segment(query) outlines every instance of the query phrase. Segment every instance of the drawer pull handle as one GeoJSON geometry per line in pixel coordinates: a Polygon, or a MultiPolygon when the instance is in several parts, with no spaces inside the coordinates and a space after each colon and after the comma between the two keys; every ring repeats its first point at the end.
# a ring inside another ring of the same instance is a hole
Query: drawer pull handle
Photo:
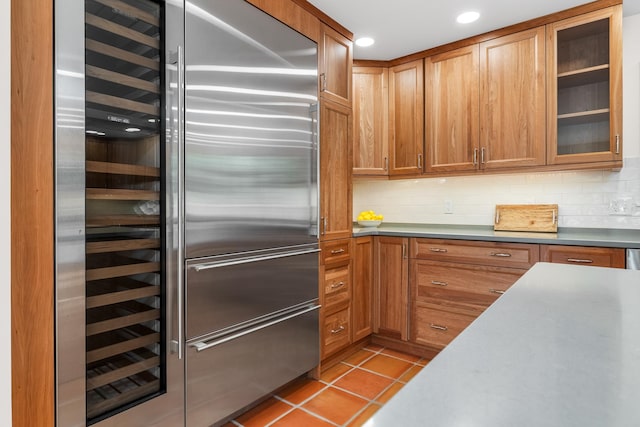
{"type": "Polygon", "coordinates": [[[334,329],[331,330],[331,334],[337,334],[343,332],[345,329],[346,328],[342,325],[341,324],[338,328],[334,329]]]}
{"type": "Polygon", "coordinates": [[[445,282],[433,280],[430,282],[434,285],[441,286],[447,286],[447,282],[445,282]]]}
{"type": "Polygon", "coordinates": [[[504,290],[496,289],[489,289],[490,294],[491,293],[499,294],[503,294],[507,291],[504,290]]]}
{"type": "Polygon", "coordinates": [[[500,253],[492,252],[491,251],[490,256],[497,257],[510,257],[513,256],[509,253],[500,253]]]}
{"type": "Polygon", "coordinates": [[[330,252],[333,256],[334,255],[340,254],[345,252],[345,249],[339,249],[335,250],[331,250],[330,252]]]}
{"type": "Polygon", "coordinates": [[[334,282],[331,286],[330,285],[331,289],[336,289],[344,286],[345,284],[342,280],[341,282],[335,283],[334,282]]]}
{"type": "Polygon", "coordinates": [[[583,259],[571,258],[567,258],[567,261],[573,263],[593,263],[594,261],[590,259],[583,259]]]}
{"type": "Polygon", "coordinates": [[[433,329],[444,331],[446,331],[449,329],[445,326],[443,326],[434,324],[430,324],[430,327],[433,329]]]}
{"type": "Polygon", "coordinates": [[[446,253],[447,251],[447,249],[441,248],[430,248],[428,249],[432,252],[441,253],[446,253]]]}

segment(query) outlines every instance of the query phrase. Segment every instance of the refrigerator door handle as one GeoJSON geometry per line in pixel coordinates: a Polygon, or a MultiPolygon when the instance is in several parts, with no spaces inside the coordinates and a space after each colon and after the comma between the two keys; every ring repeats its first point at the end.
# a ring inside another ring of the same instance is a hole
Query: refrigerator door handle
{"type": "Polygon", "coordinates": [[[322,306],[319,305],[315,305],[282,317],[276,318],[272,320],[254,327],[247,329],[235,334],[218,339],[214,339],[210,341],[204,340],[189,344],[190,347],[194,347],[198,353],[200,352],[231,341],[241,337],[275,325],[296,317],[303,315],[312,311],[317,310],[322,306]]]}
{"type": "Polygon", "coordinates": [[[261,256],[247,257],[239,259],[220,261],[209,262],[191,265],[190,268],[194,269],[197,272],[214,268],[218,268],[238,265],[243,264],[289,257],[320,252],[320,249],[314,248],[316,249],[311,249],[279,253],[271,255],[261,256]]]}
{"type": "Polygon", "coordinates": [[[184,263],[185,234],[184,225],[184,118],[184,47],[178,44],[175,59],[172,63],[176,68],[176,88],[177,110],[175,124],[175,157],[176,161],[175,170],[175,176],[176,194],[168,196],[175,199],[169,202],[173,213],[171,217],[176,227],[175,252],[175,263],[176,273],[175,277],[176,307],[176,326],[177,330],[172,333],[170,347],[173,353],[177,353],[180,360],[184,358],[184,290],[185,286],[184,263]]]}

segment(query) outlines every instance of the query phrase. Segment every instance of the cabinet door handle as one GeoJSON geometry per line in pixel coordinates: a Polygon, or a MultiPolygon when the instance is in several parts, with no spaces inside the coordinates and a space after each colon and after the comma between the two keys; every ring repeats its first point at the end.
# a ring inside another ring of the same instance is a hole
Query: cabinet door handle
{"type": "Polygon", "coordinates": [[[418,154],[417,161],[418,161],[417,165],[418,169],[422,169],[422,154],[418,154]]]}
{"type": "Polygon", "coordinates": [[[485,148],[483,148],[485,147],[481,148],[481,154],[480,152],[481,156],[480,154],[481,161],[480,159],[481,164],[485,164],[485,148]]]}
{"type": "Polygon", "coordinates": [[[567,258],[567,262],[576,263],[587,263],[585,264],[593,263],[594,261],[590,259],[583,259],[571,258],[567,258]]]}
{"type": "Polygon", "coordinates": [[[330,330],[331,334],[337,334],[343,332],[345,329],[346,328],[342,325],[341,324],[338,328],[330,330]]]}
{"type": "Polygon", "coordinates": [[[475,166],[479,165],[478,164],[478,150],[476,147],[473,152],[473,157],[472,164],[475,166]]]}
{"type": "Polygon", "coordinates": [[[325,235],[326,233],[326,217],[321,217],[322,227],[321,231],[321,235],[325,235]]]}
{"type": "Polygon", "coordinates": [[[324,92],[327,90],[326,75],[325,73],[321,73],[320,75],[321,79],[321,91],[324,92]]]}
{"type": "Polygon", "coordinates": [[[345,250],[341,248],[342,249],[332,250],[329,252],[333,255],[340,254],[345,252],[345,250]]]}
{"type": "Polygon", "coordinates": [[[444,331],[446,331],[449,329],[445,326],[438,325],[431,323],[430,326],[433,329],[444,331]]]}
{"type": "Polygon", "coordinates": [[[620,136],[617,134],[615,137],[615,154],[620,154],[620,136]]]}
{"type": "Polygon", "coordinates": [[[402,247],[402,259],[407,259],[406,243],[405,245],[403,242],[402,247]]]}
{"type": "Polygon", "coordinates": [[[434,285],[441,286],[447,286],[448,284],[447,282],[433,280],[430,282],[434,285]]]}
{"type": "Polygon", "coordinates": [[[446,253],[447,251],[447,249],[441,248],[430,248],[428,249],[432,252],[441,253],[446,253]]]}
{"type": "Polygon", "coordinates": [[[388,171],[389,167],[389,161],[388,157],[385,157],[384,160],[384,170],[387,171],[388,171]]]}
{"type": "Polygon", "coordinates": [[[500,253],[492,252],[491,251],[490,256],[497,257],[510,257],[513,256],[509,253],[500,253]]]}
{"type": "Polygon", "coordinates": [[[505,293],[506,292],[505,290],[495,289],[489,289],[489,292],[492,293],[499,294],[501,295],[505,293]]]}
{"type": "Polygon", "coordinates": [[[341,282],[335,283],[330,286],[332,290],[333,289],[337,289],[342,287],[346,284],[342,281],[341,282]]]}

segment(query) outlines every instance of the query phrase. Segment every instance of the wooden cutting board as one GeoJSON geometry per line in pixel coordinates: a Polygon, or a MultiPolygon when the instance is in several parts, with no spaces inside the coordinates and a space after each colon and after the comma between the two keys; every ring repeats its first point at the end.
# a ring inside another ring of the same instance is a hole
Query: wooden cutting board
{"type": "Polygon", "coordinates": [[[558,224],[558,204],[529,204],[527,205],[496,205],[494,224],[494,230],[507,231],[549,232],[557,232],[558,224]]]}

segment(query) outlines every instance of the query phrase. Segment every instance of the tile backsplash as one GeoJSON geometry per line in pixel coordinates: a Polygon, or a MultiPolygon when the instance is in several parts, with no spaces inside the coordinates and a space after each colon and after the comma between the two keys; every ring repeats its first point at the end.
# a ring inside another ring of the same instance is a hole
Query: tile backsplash
{"type": "Polygon", "coordinates": [[[354,179],[353,210],[354,219],[361,210],[372,210],[385,215],[385,222],[481,225],[493,225],[495,204],[536,204],[557,203],[559,207],[559,227],[640,229],[640,157],[624,158],[624,167],[620,172],[600,171],[578,171],[502,174],[474,176],[406,179],[389,181],[354,179]]]}

